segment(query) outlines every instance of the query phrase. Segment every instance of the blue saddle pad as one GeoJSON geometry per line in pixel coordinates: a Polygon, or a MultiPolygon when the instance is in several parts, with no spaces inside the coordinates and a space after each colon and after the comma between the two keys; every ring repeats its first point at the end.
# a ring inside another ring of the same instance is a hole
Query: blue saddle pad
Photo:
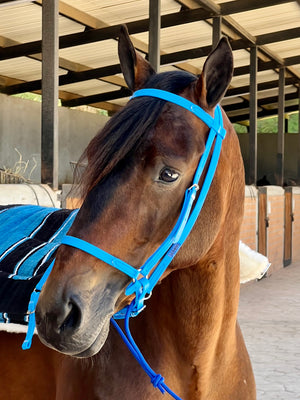
{"type": "Polygon", "coordinates": [[[27,324],[28,320],[27,309],[31,293],[47,268],[55,256],[56,251],[60,244],[62,238],[68,231],[74,220],[78,210],[69,210],[27,205],[17,206],[0,206],[0,318],[0,322],[8,323],[27,324]]]}

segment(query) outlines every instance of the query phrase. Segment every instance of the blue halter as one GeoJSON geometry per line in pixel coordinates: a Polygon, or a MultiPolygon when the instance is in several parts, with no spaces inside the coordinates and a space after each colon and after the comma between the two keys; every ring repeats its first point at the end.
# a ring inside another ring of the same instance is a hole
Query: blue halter
{"type": "MultiPolygon", "coordinates": [[[[151,255],[141,268],[137,269],[114,256],[83,240],[68,235],[63,238],[61,243],[67,245],[74,247],[94,256],[124,273],[133,279],[124,292],[127,296],[135,294],[134,304],[131,308],[131,316],[136,316],[144,309],[144,300],[150,296],[154,287],[161,277],[190,233],[195,223],[202,208],[213,178],[217,165],[221,148],[222,140],[225,136],[226,132],[223,126],[221,110],[219,106],[216,107],[215,114],[215,118],[213,118],[198,106],[186,99],[172,93],[156,89],[143,89],[134,93],[132,98],[147,96],[156,97],[176,104],[192,112],[209,126],[210,132],[206,143],[206,147],[200,161],[193,179],[193,183],[186,191],[182,209],[176,224],[170,234],[154,253],[151,255]],[[198,184],[210,153],[215,138],[216,136],[215,146],[206,177],[199,196],[192,212],[191,211],[193,205],[199,188],[198,184]]],[[[124,319],[128,306],[114,314],[114,319],[124,319]]]]}
{"type": "MultiPolygon", "coordinates": [[[[176,399],[180,399],[164,383],[162,377],[154,373],[141,354],[134,342],[129,329],[129,318],[137,315],[145,308],[144,301],[150,297],[153,289],[175,256],[190,233],[200,213],[213,179],[221,151],[222,141],[226,134],[223,124],[222,114],[220,106],[216,105],[214,118],[207,113],[197,105],[182,97],[172,93],[157,89],[143,89],[135,92],[131,99],[147,96],[158,98],[173,103],[190,111],[204,122],[210,129],[205,149],[198,166],[191,186],[186,190],[182,210],[174,227],[166,239],[141,267],[137,269],[118,258],[87,242],[78,238],[67,235],[63,238],[61,244],[71,246],[81,250],[101,260],[129,276],[132,280],[125,290],[127,296],[135,294],[132,303],[116,313],[111,321],[116,328],[131,351],[150,377],[154,386],[159,388],[164,394],[165,390],[176,399]],[[197,200],[195,202],[200,180],[213,146],[213,150],[206,175],[197,200]],[[125,336],[115,320],[125,318],[125,336]]],[[[54,260],[36,287],[31,296],[28,309],[29,317],[28,331],[22,348],[25,349],[30,347],[35,325],[35,310],[39,294],[54,265],[54,260]]]]}

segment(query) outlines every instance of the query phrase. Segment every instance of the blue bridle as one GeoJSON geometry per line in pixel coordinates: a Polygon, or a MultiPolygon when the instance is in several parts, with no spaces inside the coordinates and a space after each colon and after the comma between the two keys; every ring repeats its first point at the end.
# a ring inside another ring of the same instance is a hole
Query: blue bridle
{"type": "MultiPolygon", "coordinates": [[[[222,112],[220,106],[216,105],[214,118],[197,105],[182,97],[172,93],[157,89],[141,89],[134,93],[131,99],[147,96],[158,98],[180,106],[191,112],[203,121],[210,129],[204,152],[195,173],[192,184],[186,191],[181,212],[175,226],[164,241],[139,269],[133,267],[122,260],[85,241],[75,237],[67,235],[63,238],[61,243],[81,250],[108,264],[129,276],[132,280],[125,290],[126,296],[135,295],[130,305],[125,307],[114,315],[111,322],[117,329],[135,357],[151,378],[151,382],[163,392],[166,391],[175,398],[180,399],[164,383],[162,377],[154,372],[146,362],[134,342],[129,329],[129,318],[137,315],[145,308],[144,301],[150,297],[153,289],[175,256],[190,233],[200,213],[213,179],[217,166],[221,150],[222,142],[226,134],[223,124],[222,112]],[[196,197],[201,176],[207,163],[208,167],[197,201],[196,197]],[[125,318],[125,335],[121,330],[115,320],[125,318]],[[211,153],[209,164],[208,160],[211,153]]],[[[35,326],[35,310],[39,294],[54,265],[53,261],[32,293],[28,309],[29,316],[28,331],[22,349],[30,348],[33,333],[35,326]]]]}

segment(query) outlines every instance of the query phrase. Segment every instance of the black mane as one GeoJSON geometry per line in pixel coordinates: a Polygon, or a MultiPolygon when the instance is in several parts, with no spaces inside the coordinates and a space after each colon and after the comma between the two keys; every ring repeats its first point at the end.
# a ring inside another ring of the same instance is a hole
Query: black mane
{"type": "MultiPolygon", "coordinates": [[[[79,163],[88,162],[88,166],[82,174],[80,178],[80,193],[84,198],[90,190],[105,177],[123,160],[127,158],[138,149],[150,130],[154,128],[166,101],[150,97],[141,97],[132,100],[119,112],[110,119],[105,126],[91,141],[81,157],[79,163]]],[[[147,83],[146,88],[155,88],[165,90],[177,94],[181,92],[197,78],[193,75],[182,71],[173,71],[157,74],[152,76],[147,83]]]]}

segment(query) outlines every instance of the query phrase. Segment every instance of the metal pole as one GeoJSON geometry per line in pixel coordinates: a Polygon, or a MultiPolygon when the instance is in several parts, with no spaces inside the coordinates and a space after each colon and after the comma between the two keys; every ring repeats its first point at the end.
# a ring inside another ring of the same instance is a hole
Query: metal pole
{"type": "Polygon", "coordinates": [[[43,0],[42,9],[42,127],[41,150],[41,177],[42,183],[46,183],[51,184],[54,189],[58,189],[58,18],[59,14],[58,9],[58,0],[43,0]]]}
{"type": "Polygon", "coordinates": [[[161,0],[149,0],[149,61],[152,66],[156,72],[159,72],[160,66],[160,39],[161,17],[161,0]]]}
{"type": "Polygon", "coordinates": [[[250,50],[250,114],[249,145],[249,173],[247,179],[246,177],[247,184],[256,184],[257,178],[257,62],[257,47],[253,46],[250,50]]]}
{"type": "Polygon", "coordinates": [[[276,182],[278,186],[283,186],[284,180],[284,133],[285,123],[284,119],[285,97],[285,67],[280,67],[279,72],[279,83],[278,106],[278,126],[277,155],[276,178],[276,182]]]}
{"type": "Polygon", "coordinates": [[[220,39],[221,39],[222,31],[221,26],[222,28],[222,16],[218,16],[213,18],[213,38],[212,36],[213,49],[216,47],[220,39]]]}

